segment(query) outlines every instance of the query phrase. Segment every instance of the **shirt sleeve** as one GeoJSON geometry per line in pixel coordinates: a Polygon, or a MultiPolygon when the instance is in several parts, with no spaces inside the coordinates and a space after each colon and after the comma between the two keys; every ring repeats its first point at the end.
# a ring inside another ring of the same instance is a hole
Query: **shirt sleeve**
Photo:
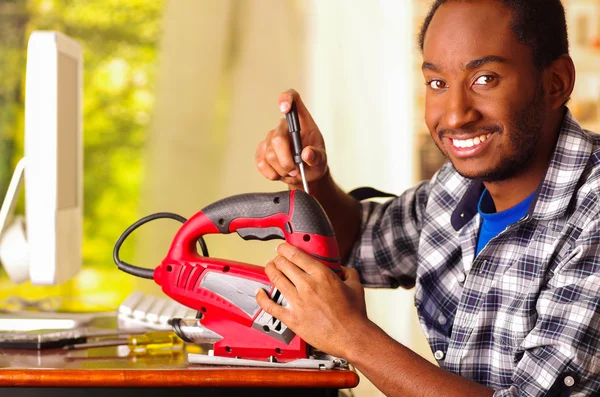
{"type": "Polygon", "coordinates": [[[509,389],[497,391],[493,397],[513,397],[517,396],[538,397],[587,397],[600,396],[600,222],[596,219],[586,226],[572,249],[554,270],[546,288],[541,292],[536,305],[538,316],[535,327],[526,337],[521,345],[524,350],[523,357],[518,363],[512,377],[513,384],[509,389]]]}
{"type": "Polygon", "coordinates": [[[362,219],[360,235],[353,247],[350,257],[344,266],[354,268],[359,272],[362,284],[366,287],[389,287],[394,288],[401,286],[408,288],[414,286],[417,266],[417,251],[425,208],[431,189],[431,182],[425,181],[406,191],[400,196],[383,203],[378,203],[370,201],[362,202],[362,219]]]}

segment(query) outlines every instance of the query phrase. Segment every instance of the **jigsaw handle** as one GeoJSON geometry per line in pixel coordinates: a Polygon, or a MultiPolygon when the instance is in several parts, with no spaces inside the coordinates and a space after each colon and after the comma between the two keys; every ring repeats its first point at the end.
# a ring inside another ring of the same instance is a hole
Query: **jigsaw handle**
{"type": "Polygon", "coordinates": [[[256,193],[236,195],[218,201],[206,207],[188,220],[175,237],[170,252],[177,260],[196,252],[195,241],[207,234],[226,234],[236,232],[243,238],[249,240],[256,239],[261,240],[282,239],[304,251],[336,271],[340,266],[340,256],[333,228],[325,212],[318,201],[301,190],[294,190],[272,193],[256,193]]]}
{"type": "MultiPolygon", "coordinates": [[[[245,229],[256,229],[277,228],[281,230],[280,238],[284,240],[284,229],[289,233],[307,233],[324,236],[335,236],[331,223],[317,200],[300,190],[271,193],[259,193],[245,194],[229,197],[205,207],[202,211],[217,227],[220,233],[224,234],[245,229]]],[[[256,238],[265,233],[257,231],[256,238]]],[[[249,237],[253,237],[251,233],[245,232],[249,237]]]]}

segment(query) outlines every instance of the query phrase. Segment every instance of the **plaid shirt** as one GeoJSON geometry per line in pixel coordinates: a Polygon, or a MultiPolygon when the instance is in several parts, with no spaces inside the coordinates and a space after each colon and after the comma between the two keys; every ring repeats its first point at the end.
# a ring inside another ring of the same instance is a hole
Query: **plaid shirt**
{"type": "Polygon", "coordinates": [[[357,268],[365,287],[410,287],[416,284],[415,303],[422,328],[440,367],[497,390],[493,396],[599,396],[600,390],[600,136],[583,130],[567,111],[549,168],[534,197],[527,215],[492,239],[475,258],[475,253],[481,220],[476,207],[483,188],[482,183],[461,177],[449,163],[429,181],[424,182],[383,204],[364,202],[361,235],[346,266],[357,268]]]}

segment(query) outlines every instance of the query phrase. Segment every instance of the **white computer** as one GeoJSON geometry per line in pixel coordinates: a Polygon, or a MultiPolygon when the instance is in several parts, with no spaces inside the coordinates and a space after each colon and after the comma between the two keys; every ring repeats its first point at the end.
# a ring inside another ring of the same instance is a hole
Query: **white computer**
{"type": "Polygon", "coordinates": [[[17,166],[0,211],[0,259],[12,281],[18,283],[28,280],[37,285],[50,285],[59,284],[73,277],[80,270],[82,261],[83,153],[82,89],[83,59],[81,46],[74,40],[58,32],[36,31],[30,35],[27,54],[25,110],[25,156],[17,166]],[[15,202],[19,194],[24,174],[25,191],[25,217],[13,216],[15,202]]]}

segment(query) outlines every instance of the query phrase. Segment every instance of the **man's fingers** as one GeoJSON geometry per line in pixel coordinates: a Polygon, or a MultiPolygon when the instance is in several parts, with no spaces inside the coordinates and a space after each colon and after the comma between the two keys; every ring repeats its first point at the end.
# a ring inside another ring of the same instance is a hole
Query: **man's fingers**
{"type": "Polygon", "coordinates": [[[273,261],[275,267],[283,273],[291,282],[295,286],[295,290],[300,285],[307,281],[307,273],[301,269],[295,264],[291,262],[282,256],[277,256],[273,261]]]}
{"type": "Polygon", "coordinates": [[[287,309],[279,305],[275,302],[269,298],[268,294],[266,293],[264,289],[260,288],[256,290],[256,298],[257,302],[264,311],[283,322],[288,316],[287,309]]]}
{"type": "Polygon", "coordinates": [[[280,94],[278,98],[278,103],[280,111],[284,114],[287,114],[291,108],[292,102],[295,102],[299,117],[301,130],[306,130],[313,129],[315,123],[310,113],[303,102],[298,92],[293,89],[290,89],[280,94]]]}
{"type": "Polygon", "coordinates": [[[281,243],[277,248],[278,254],[294,264],[305,272],[309,274],[314,274],[318,272],[322,272],[325,266],[312,257],[307,254],[301,250],[287,243],[281,243]]]}
{"type": "MultiPolygon", "coordinates": [[[[300,124],[302,144],[306,147],[301,156],[308,167],[305,168],[306,182],[313,182],[321,178],[327,172],[327,160],[323,138],[318,128],[300,96],[295,90],[289,90],[279,95],[278,102],[280,106],[280,111],[284,114],[289,113],[292,103],[296,103],[300,124]]],[[[281,135],[275,139],[271,140],[274,150],[279,160],[281,167],[287,174],[279,173],[283,181],[289,184],[299,184],[299,169],[293,161],[292,151],[291,149],[292,145],[288,127],[286,121],[285,126],[278,126],[277,130],[281,130],[281,135]]],[[[276,165],[270,164],[279,172],[276,165]]]]}
{"type": "Polygon", "coordinates": [[[267,144],[263,141],[258,145],[255,155],[255,160],[256,166],[260,173],[268,179],[273,180],[278,180],[282,178],[277,171],[272,167],[266,159],[265,155],[267,144]]]}
{"type": "Polygon", "coordinates": [[[293,282],[277,267],[273,261],[269,261],[265,267],[265,272],[274,286],[279,290],[288,301],[288,302],[292,302],[297,296],[297,290],[293,282]]]}
{"type": "Polygon", "coordinates": [[[289,173],[283,168],[282,167],[277,156],[277,155],[273,149],[271,145],[267,150],[265,154],[265,158],[268,165],[278,174],[280,180],[283,177],[288,176],[289,173]]]}
{"type": "Polygon", "coordinates": [[[283,171],[292,176],[296,176],[298,172],[293,159],[288,127],[285,120],[283,118],[278,127],[275,131],[271,140],[271,145],[276,156],[279,164],[283,171]]]}

